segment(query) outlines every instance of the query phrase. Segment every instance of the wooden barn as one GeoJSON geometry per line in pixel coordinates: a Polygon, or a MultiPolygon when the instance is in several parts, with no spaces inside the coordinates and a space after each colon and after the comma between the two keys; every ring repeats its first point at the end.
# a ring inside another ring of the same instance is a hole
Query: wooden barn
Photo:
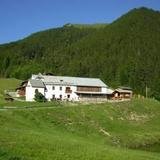
{"type": "Polygon", "coordinates": [[[16,88],[17,95],[20,97],[25,96],[27,83],[28,83],[28,80],[26,80],[22,82],[18,88],[16,88]]]}
{"type": "Polygon", "coordinates": [[[115,89],[113,93],[112,94],[112,99],[118,100],[125,99],[131,99],[133,95],[133,92],[131,88],[127,87],[120,87],[116,89],[115,89]]]}

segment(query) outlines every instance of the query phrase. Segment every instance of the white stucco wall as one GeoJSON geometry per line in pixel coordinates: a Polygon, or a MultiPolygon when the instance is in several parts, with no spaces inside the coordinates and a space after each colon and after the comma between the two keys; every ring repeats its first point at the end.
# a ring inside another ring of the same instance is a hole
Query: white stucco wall
{"type": "Polygon", "coordinates": [[[62,100],[63,100],[67,99],[69,100],[78,101],[78,97],[77,94],[73,93],[77,90],[76,87],[77,86],[66,86],[54,85],[46,85],[46,89],[47,89],[45,93],[45,97],[49,100],[51,100],[53,97],[54,94],[55,98],[60,98],[60,95],[62,95],[62,100]],[[66,87],[70,87],[70,90],[72,90],[72,93],[65,93],[66,89],[66,87]],[[68,99],[67,96],[68,95],[70,95],[70,98],[68,99]],[[62,90],[60,90],[60,87],[62,87],[62,90]],[[54,86],[54,90],[53,91],[53,86],[54,86]]]}
{"type": "Polygon", "coordinates": [[[71,86],[72,93],[70,99],[72,101],[79,101],[79,97],[75,92],[77,91],[77,87],[75,86],[71,86]]]}
{"type": "MultiPolygon", "coordinates": [[[[57,100],[58,99],[60,98],[60,95],[62,95],[62,100],[77,101],[79,101],[79,96],[75,93],[77,90],[77,86],[67,86],[53,85],[46,85],[46,90],[43,89],[45,88],[33,88],[30,84],[29,82],[26,88],[26,101],[34,101],[35,94],[35,90],[38,89],[38,91],[42,93],[46,98],[46,99],[50,101],[53,97],[53,94],[57,100]],[[72,93],[65,93],[66,89],[66,87],[70,87],[70,90],[72,90],[72,93]],[[70,95],[70,98],[68,99],[67,95],[70,95]],[[60,87],[62,87],[62,90],[60,90],[60,87]],[[53,91],[53,86],[54,86],[54,90],[53,91]]],[[[108,93],[108,88],[104,87],[102,87],[101,92],[102,93],[104,94],[108,93]]]]}
{"type": "Polygon", "coordinates": [[[30,82],[28,82],[28,84],[26,88],[26,101],[34,101],[35,95],[35,90],[38,89],[38,91],[44,95],[45,95],[44,90],[44,88],[33,88],[30,84],[30,82]]]}
{"type": "Polygon", "coordinates": [[[107,88],[106,87],[102,87],[101,89],[101,93],[105,94],[106,92],[107,94],[107,88]]]}
{"type": "Polygon", "coordinates": [[[111,94],[115,91],[113,89],[109,88],[106,89],[106,94],[111,94]]]}

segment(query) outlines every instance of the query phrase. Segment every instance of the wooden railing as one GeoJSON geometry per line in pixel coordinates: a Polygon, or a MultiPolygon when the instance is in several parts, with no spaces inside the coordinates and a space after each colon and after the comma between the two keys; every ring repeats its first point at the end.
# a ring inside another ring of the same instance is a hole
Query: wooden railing
{"type": "Polygon", "coordinates": [[[72,90],[65,90],[65,93],[72,93],[72,90]]]}

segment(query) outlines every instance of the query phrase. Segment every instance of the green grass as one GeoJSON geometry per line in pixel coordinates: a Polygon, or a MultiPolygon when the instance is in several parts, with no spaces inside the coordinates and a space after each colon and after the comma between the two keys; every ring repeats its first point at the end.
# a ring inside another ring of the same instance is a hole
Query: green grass
{"type": "Polygon", "coordinates": [[[54,104],[54,106],[61,105],[61,103],[59,102],[54,101],[56,102],[48,102],[44,103],[36,102],[29,102],[23,101],[25,102],[17,101],[10,102],[2,100],[0,102],[0,108],[10,107],[8,108],[19,107],[23,108],[28,107],[45,107],[43,106],[48,107],[52,107],[54,104]]]}
{"type": "Polygon", "coordinates": [[[156,160],[160,160],[160,126],[159,128],[160,120],[160,103],[157,101],[148,99],[141,100],[135,99],[130,102],[97,104],[92,104],[88,105],[64,103],[59,104],[55,103],[41,103],[42,108],[23,110],[0,110],[0,159],[5,160],[73,160],[77,159],[82,160],[156,160]],[[53,106],[53,108],[43,108],[46,106],[53,106]]]}
{"type": "Polygon", "coordinates": [[[20,80],[19,80],[12,78],[13,79],[0,78],[0,93],[3,94],[4,92],[4,90],[15,90],[15,88],[19,86],[22,81],[20,80]]]}
{"type": "Polygon", "coordinates": [[[0,101],[3,101],[4,99],[4,91],[7,90],[14,90],[20,85],[21,81],[22,80],[18,80],[13,78],[12,79],[0,78],[0,101]]]}

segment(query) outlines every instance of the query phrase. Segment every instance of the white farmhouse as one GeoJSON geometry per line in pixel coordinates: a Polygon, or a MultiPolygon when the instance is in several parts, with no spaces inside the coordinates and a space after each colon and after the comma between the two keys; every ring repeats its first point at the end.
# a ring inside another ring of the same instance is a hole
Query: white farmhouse
{"type": "Polygon", "coordinates": [[[48,101],[56,99],[62,100],[75,101],[97,100],[106,100],[108,96],[114,92],[112,90],[108,88],[108,86],[99,79],[97,78],[87,78],[73,77],[55,76],[51,76],[39,74],[37,75],[32,75],[31,80],[30,78],[26,87],[26,101],[34,101],[35,94],[35,90],[38,89],[38,91],[42,93],[48,101]]]}

